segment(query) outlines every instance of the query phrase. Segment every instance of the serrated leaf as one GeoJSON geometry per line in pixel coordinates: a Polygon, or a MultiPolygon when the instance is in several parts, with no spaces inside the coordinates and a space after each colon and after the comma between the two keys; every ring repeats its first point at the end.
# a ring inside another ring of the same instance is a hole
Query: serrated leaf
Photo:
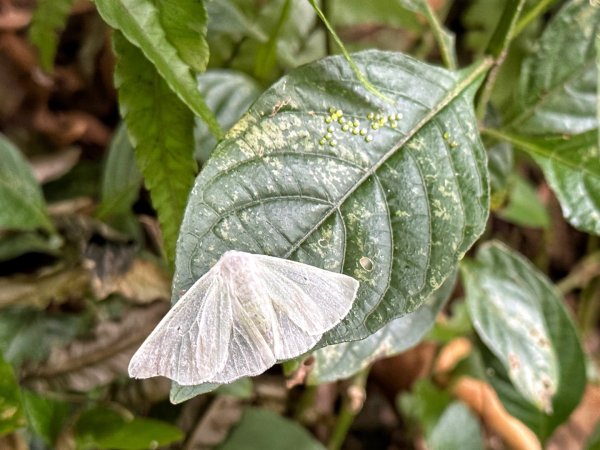
{"type": "Polygon", "coordinates": [[[459,402],[452,402],[446,409],[427,440],[428,446],[431,450],[482,450],[485,448],[481,429],[478,421],[468,407],[459,402]]]}
{"type": "MultiPolygon", "coordinates": [[[[260,94],[262,90],[256,81],[244,73],[232,70],[216,69],[207,71],[197,77],[199,91],[204,93],[207,105],[214,113],[219,123],[224,130],[228,130],[232,125],[238,121],[260,94]]],[[[202,162],[207,160],[216,144],[216,140],[209,131],[207,126],[200,120],[196,120],[194,135],[196,144],[195,149],[195,158],[202,162]]]]}
{"type": "Polygon", "coordinates": [[[47,214],[45,203],[40,187],[34,177],[29,165],[20,152],[4,135],[0,134],[0,205],[0,230],[34,230],[38,228],[53,231],[53,226],[47,214]]]}
{"type": "Polygon", "coordinates": [[[136,161],[151,194],[153,205],[157,209],[167,256],[173,258],[175,245],[188,194],[191,188],[196,170],[196,163],[193,157],[194,142],[193,137],[194,118],[190,111],[170,89],[141,51],[131,44],[119,34],[114,32],[114,45],[118,58],[115,75],[119,95],[121,111],[135,149],[136,161]]]}
{"type": "Polygon", "coordinates": [[[165,29],[162,24],[159,10],[153,0],[96,0],[97,9],[104,20],[112,27],[122,32],[129,42],[139,48],[154,67],[150,73],[154,74],[154,68],[164,79],[166,83],[191,110],[205,121],[213,134],[218,137],[221,135],[221,129],[197,88],[195,80],[189,66],[184,61],[175,46],[171,43],[170,39],[177,40],[179,49],[181,45],[181,36],[175,37],[168,34],[169,30],[165,29]]]}
{"type": "Polygon", "coordinates": [[[476,260],[464,264],[463,278],[467,293],[467,302],[474,326],[479,336],[501,364],[499,370],[491,370],[493,385],[510,413],[524,422],[543,440],[567,417],[580,400],[585,384],[585,367],[584,358],[575,329],[564,307],[562,300],[546,277],[521,256],[499,243],[495,242],[481,247],[476,260]],[[507,381],[502,381],[501,371],[506,373],[507,381]]]}
{"type": "Polygon", "coordinates": [[[209,48],[206,40],[207,24],[208,17],[203,0],[188,0],[164,1],[155,2],[159,10],[160,20],[168,40],[177,50],[182,60],[193,69],[198,72],[203,72],[206,68],[209,58],[209,48]]]}
{"type": "Polygon", "coordinates": [[[296,423],[282,417],[273,412],[256,408],[246,408],[241,420],[232,431],[224,443],[219,446],[217,450],[325,450],[322,444],[317,441],[304,429],[296,423]]]}
{"type": "Polygon", "coordinates": [[[502,135],[520,149],[530,154],[542,169],[548,183],[560,202],[564,217],[576,228],[594,234],[600,234],[600,155],[598,148],[597,129],[579,135],[538,138],[510,135],[502,135]]]}
{"type": "Polygon", "coordinates": [[[596,107],[597,89],[597,72],[594,39],[600,28],[600,8],[590,6],[589,0],[571,0],[561,9],[549,24],[539,40],[533,54],[524,61],[514,103],[516,111],[508,121],[508,127],[520,133],[536,135],[552,133],[578,134],[597,127],[596,107]]]}
{"type": "Polygon", "coordinates": [[[478,136],[471,102],[479,77],[487,67],[486,63],[464,74],[456,74],[417,61],[400,54],[373,51],[355,54],[355,61],[376,86],[398,101],[394,107],[365,91],[343,58],[336,56],[297,69],[267,90],[219,145],[197,179],[187,207],[180,235],[174,287],[174,301],[214,264],[223,252],[231,248],[289,258],[350,275],[362,282],[358,297],[349,316],[327,336],[326,344],[364,338],[394,318],[415,310],[450,274],[461,257],[483,230],[488,211],[488,183],[485,154],[478,136]],[[343,110],[347,121],[359,121],[359,129],[368,129],[370,138],[342,131],[341,123],[327,124],[330,108],[343,110]],[[370,113],[393,115],[394,120],[377,130],[371,129],[370,113]],[[322,146],[329,126],[335,126],[333,140],[322,146]]]}
{"type": "Polygon", "coordinates": [[[129,139],[126,127],[123,123],[115,133],[111,142],[102,175],[101,190],[101,202],[96,211],[96,217],[102,220],[106,220],[131,213],[131,209],[138,196],[142,181],[142,176],[136,165],[134,151],[129,139]]]}
{"type": "Polygon", "coordinates": [[[417,345],[434,324],[437,314],[443,306],[452,292],[455,282],[455,276],[448,278],[441,288],[434,292],[418,310],[390,322],[375,333],[362,340],[336,344],[324,347],[313,353],[315,360],[308,377],[308,384],[320,384],[347,378],[365,368],[375,360],[397,354],[417,345]]]}
{"type": "Polygon", "coordinates": [[[36,47],[38,51],[41,67],[47,72],[52,72],[60,34],[65,27],[74,0],[39,0],[32,16],[29,32],[29,39],[36,47]]]}
{"type": "Polygon", "coordinates": [[[23,408],[29,427],[49,445],[54,446],[69,414],[69,405],[65,402],[43,397],[33,392],[24,390],[22,392],[22,400],[23,408]]]}
{"type": "Polygon", "coordinates": [[[9,433],[18,428],[24,425],[24,418],[21,404],[20,391],[12,366],[4,359],[0,352],[0,436],[9,433]]]}

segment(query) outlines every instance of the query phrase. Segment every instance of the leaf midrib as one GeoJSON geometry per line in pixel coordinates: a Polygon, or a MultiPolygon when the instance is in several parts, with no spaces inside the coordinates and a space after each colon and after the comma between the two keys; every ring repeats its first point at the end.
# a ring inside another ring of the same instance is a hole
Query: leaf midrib
{"type": "Polygon", "coordinates": [[[491,67],[493,63],[492,59],[486,58],[465,77],[459,80],[452,90],[436,105],[405,135],[385,153],[381,157],[381,158],[365,171],[364,175],[338,199],[322,217],[322,218],[311,227],[281,258],[288,258],[314,233],[324,224],[335,211],[339,209],[350,196],[364,183],[371,177],[375,175],[379,168],[384,164],[402,147],[411,139],[427,124],[453,101],[461,95],[473,82],[477,78],[491,67]]]}
{"type": "Polygon", "coordinates": [[[508,142],[516,146],[527,153],[556,162],[574,171],[579,171],[593,178],[600,179],[600,174],[590,170],[588,166],[584,164],[580,164],[578,165],[560,157],[558,152],[545,150],[543,147],[539,146],[522,139],[517,136],[502,132],[503,131],[492,129],[484,129],[483,132],[488,135],[508,142]]]}

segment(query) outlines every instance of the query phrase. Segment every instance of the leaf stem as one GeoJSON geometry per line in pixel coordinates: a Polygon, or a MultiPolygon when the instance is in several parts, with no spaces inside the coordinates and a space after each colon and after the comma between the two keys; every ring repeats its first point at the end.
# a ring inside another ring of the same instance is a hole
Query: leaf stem
{"type": "Polygon", "coordinates": [[[540,15],[552,4],[557,0],[540,0],[537,4],[524,13],[524,15],[520,18],[515,27],[513,37],[515,37],[521,33],[528,25],[540,15]]]}
{"type": "Polygon", "coordinates": [[[451,70],[456,70],[457,66],[454,51],[448,44],[450,43],[444,38],[447,34],[430,4],[429,1],[423,1],[424,5],[424,9],[423,12],[430,25],[433,34],[439,48],[445,66],[451,70]]]}
{"type": "MultiPolygon", "coordinates": [[[[325,37],[325,47],[326,55],[332,55],[334,51],[333,46],[332,34],[328,32],[328,28],[325,21],[320,20],[324,27],[325,37]]],[[[321,2],[323,15],[326,17],[332,17],[332,5],[330,0],[322,0],[321,2]]]]}
{"type": "Polygon", "coordinates": [[[490,100],[492,91],[498,76],[499,71],[506,58],[510,44],[515,35],[514,32],[518,18],[526,0],[507,0],[502,15],[486,49],[486,54],[494,57],[494,64],[487,77],[485,84],[481,90],[477,103],[477,116],[480,121],[484,119],[487,107],[490,100]]]}
{"type": "Polygon", "coordinates": [[[365,88],[378,97],[390,103],[394,103],[394,101],[382,93],[372,84],[358,67],[344,46],[343,43],[327,19],[323,12],[317,5],[315,0],[308,0],[317,14],[324,24],[332,38],[339,47],[344,57],[353,71],[355,75],[365,88]]]}
{"type": "Polygon", "coordinates": [[[355,418],[362,408],[365,398],[365,387],[370,369],[370,365],[354,376],[344,394],[341,407],[333,430],[327,446],[327,450],[339,450],[342,446],[345,440],[349,430],[355,418]]]}
{"type": "Polygon", "coordinates": [[[589,255],[573,268],[569,274],[557,283],[557,288],[562,294],[566,294],[576,289],[581,288],[587,285],[596,277],[600,276],[600,252],[596,252],[589,255]]]}

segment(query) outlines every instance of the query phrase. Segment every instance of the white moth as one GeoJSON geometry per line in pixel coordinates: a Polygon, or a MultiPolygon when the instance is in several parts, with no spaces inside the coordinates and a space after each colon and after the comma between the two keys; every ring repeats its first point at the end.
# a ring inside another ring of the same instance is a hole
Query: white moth
{"type": "Polygon", "coordinates": [[[325,333],[341,321],[350,310],[360,283],[352,277],[280,258],[228,250],[214,266],[193,285],[160,322],[131,359],[129,366],[129,375],[134,378],[145,378],[162,375],[182,385],[196,385],[204,383],[229,383],[241,377],[258,375],[279,361],[294,358],[311,349],[325,333]]]}

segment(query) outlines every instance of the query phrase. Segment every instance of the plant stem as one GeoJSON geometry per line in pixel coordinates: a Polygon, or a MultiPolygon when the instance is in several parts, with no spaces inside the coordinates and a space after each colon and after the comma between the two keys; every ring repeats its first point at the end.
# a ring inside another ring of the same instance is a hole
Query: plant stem
{"type": "Polygon", "coordinates": [[[579,325],[579,328],[584,336],[593,331],[600,312],[600,279],[596,278],[585,286],[580,296],[580,302],[578,306],[577,317],[579,325]]]}
{"type": "Polygon", "coordinates": [[[495,61],[493,66],[480,93],[477,103],[477,116],[480,121],[484,119],[488,103],[500,69],[505,59],[511,42],[514,36],[514,32],[518,18],[526,0],[507,0],[502,15],[496,28],[489,42],[485,53],[493,57],[495,61]]]}
{"type": "Polygon", "coordinates": [[[453,44],[453,40],[448,33],[443,27],[428,1],[424,1],[424,13],[430,25],[431,29],[441,53],[442,59],[446,67],[451,70],[456,70],[457,66],[454,50],[450,45],[453,44]]]}
{"type": "Polygon", "coordinates": [[[600,252],[594,252],[586,257],[572,269],[570,273],[559,282],[557,283],[557,287],[562,294],[568,293],[575,289],[582,288],[587,285],[596,277],[600,276],[600,252]]]}
{"type": "Polygon", "coordinates": [[[552,4],[557,0],[540,0],[537,4],[527,11],[524,14],[518,22],[515,27],[513,37],[515,37],[521,33],[525,28],[548,8],[552,4]]]}
{"type": "Polygon", "coordinates": [[[349,430],[355,418],[362,408],[365,397],[365,389],[366,383],[370,369],[370,367],[367,367],[353,377],[350,384],[346,390],[343,398],[341,407],[333,430],[327,446],[327,450],[339,450],[342,446],[345,440],[349,430]]]}
{"type": "Polygon", "coordinates": [[[364,87],[372,93],[382,99],[390,103],[394,103],[394,101],[382,93],[372,84],[370,82],[358,67],[347,51],[338,35],[336,33],[324,14],[316,3],[316,0],[308,0],[318,16],[323,22],[333,39],[340,49],[344,57],[347,61],[355,75],[364,87]]]}
{"type": "MultiPolygon", "coordinates": [[[[324,25],[325,41],[325,45],[326,55],[332,55],[334,51],[333,46],[332,34],[328,32],[327,25],[321,19],[321,23],[324,25]]],[[[322,10],[325,17],[332,17],[332,6],[330,0],[322,0],[321,3],[322,10]]]]}

